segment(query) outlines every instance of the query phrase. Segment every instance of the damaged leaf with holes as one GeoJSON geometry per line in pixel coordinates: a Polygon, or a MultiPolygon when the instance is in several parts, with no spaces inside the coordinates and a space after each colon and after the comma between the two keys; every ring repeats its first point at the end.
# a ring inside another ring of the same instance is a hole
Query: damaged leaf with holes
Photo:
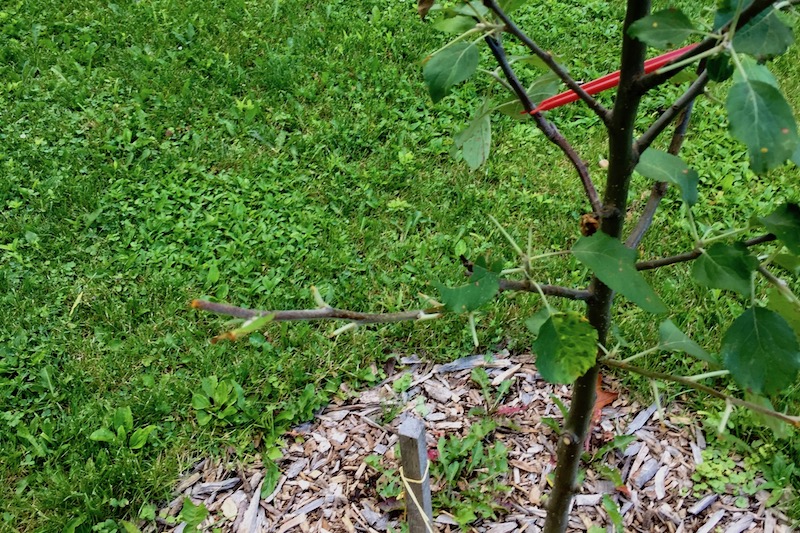
{"type": "Polygon", "coordinates": [[[536,365],[545,380],[551,383],[562,384],[568,384],[584,374],[594,365],[596,360],[598,339],[597,332],[580,313],[572,312],[552,314],[539,329],[538,336],[533,344],[536,355],[536,365]]]}

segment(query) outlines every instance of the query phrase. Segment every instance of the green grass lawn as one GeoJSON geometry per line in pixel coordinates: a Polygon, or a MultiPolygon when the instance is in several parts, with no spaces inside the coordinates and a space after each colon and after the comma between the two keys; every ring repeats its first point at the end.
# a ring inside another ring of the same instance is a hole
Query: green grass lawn
{"type": "MultiPolygon", "coordinates": [[[[142,507],[165,502],[180,471],[194,459],[233,447],[243,459],[268,452],[287,425],[305,418],[345,382],[358,388],[381,378],[374,365],[393,353],[415,352],[436,360],[450,360],[474,351],[464,319],[456,316],[419,326],[404,324],[365,329],[330,340],[333,324],[280,324],[237,344],[209,344],[209,339],[226,328],[224,320],[190,310],[189,301],[203,295],[243,306],[274,309],[314,307],[310,287],[315,284],[332,305],[363,311],[403,310],[421,305],[418,293],[436,294],[430,280],[461,284],[460,253],[473,258],[489,253],[514,265],[514,253],[486,216],[493,215],[522,243],[531,229],[536,252],[568,248],[578,236],[578,217],[588,209],[577,180],[555,149],[530,123],[496,120],[493,153],[486,168],[473,173],[450,156],[453,132],[464,128],[486,79],[468,83],[437,105],[430,105],[418,61],[444,42],[442,35],[417,19],[413,5],[396,2],[258,2],[197,0],[106,3],[17,0],[0,7],[0,435],[0,530],[62,531],[70,521],[87,530],[105,520],[136,517],[142,507]],[[242,394],[235,416],[199,426],[191,399],[209,375],[237,382],[242,394]],[[99,442],[88,438],[128,406],[133,430],[155,426],[143,447],[131,450],[131,442],[99,442]]],[[[728,139],[723,111],[712,100],[701,100],[684,157],[701,174],[701,223],[742,224],[754,210],[762,214],[782,200],[800,198],[798,168],[787,168],[761,180],[748,172],[744,148],[728,139]]],[[[578,79],[590,80],[617,68],[614,58],[619,7],[613,2],[588,1],[520,9],[520,19],[543,46],[554,51],[578,79]]],[[[671,318],[712,351],[740,303],[691,284],[684,265],[666,270],[658,290],[673,312],[671,318]]],[[[533,295],[509,293],[479,316],[478,327],[483,350],[508,342],[513,350],[527,350],[531,340],[522,323],[540,304],[533,295]]],[[[578,103],[549,114],[596,170],[604,153],[601,124],[578,103]]],[[[672,190],[643,249],[648,258],[683,251],[692,245],[681,220],[679,195],[672,190]]],[[[628,341],[644,348],[656,338],[651,318],[625,303],[617,324],[628,341]]],[[[555,258],[540,267],[541,282],[583,287],[588,274],[571,259],[555,258]]],[[[800,67],[792,54],[777,63],[787,89],[800,83],[800,67]]],[[[736,434],[752,439],[770,438],[741,413],[736,434]]],[[[647,101],[646,116],[652,117],[679,89],[671,88],[647,101]]],[[[800,440],[793,436],[775,445],[800,465],[800,440]]],[[[800,389],[778,399],[778,406],[800,411],[800,389]]],[[[681,373],[699,368],[676,357],[660,365],[681,373]]],[[[637,177],[635,203],[648,185],[637,177]]],[[[95,530],[116,531],[110,521],[95,530]]],[[[788,93],[799,110],[797,91],[788,93]]]]}

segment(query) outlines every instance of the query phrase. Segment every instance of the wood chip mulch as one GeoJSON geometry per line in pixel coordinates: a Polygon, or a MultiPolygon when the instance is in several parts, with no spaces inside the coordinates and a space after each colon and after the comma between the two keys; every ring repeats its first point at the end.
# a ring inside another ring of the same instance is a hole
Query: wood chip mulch
{"type": "MultiPolygon", "coordinates": [[[[556,433],[541,421],[545,417],[563,419],[551,395],[569,403],[569,387],[547,384],[537,372],[529,355],[510,356],[506,350],[492,356],[472,356],[439,366],[412,357],[400,359],[400,370],[388,369],[392,376],[376,387],[331,404],[312,421],[293,430],[279,465],[282,473],[275,491],[261,497],[263,473],[259,459],[243,468],[229,461],[208,459],[198,462],[176,486],[176,498],[160,512],[156,524],[144,530],[182,532],[185,525],[167,526],[166,516],[177,516],[185,496],[197,504],[204,503],[211,513],[201,529],[240,533],[259,532],[370,532],[397,531],[403,517],[376,493],[376,482],[381,475],[364,462],[366,456],[377,454],[386,468],[396,469],[397,428],[405,416],[421,416],[425,422],[429,449],[435,448],[439,436],[465,435],[475,417],[468,415],[471,408],[485,405],[479,389],[469,376],[474,366],[484,366],[495,387],[506,379],[514,382],[504,401],[507,407],[525,407],[507,418],[516,428],[497,431],[494,436],[508,447],[509,470],[503,483],[513,488],[503,501],[508,512],[494,521],[478,521],[469,530],[483,533],[540,532],[546,515],[541,502],[548,489],[546,476],[554,469],[556,433]],[[391,384],[410,371],[412,386],[398,395],[391,384]],[[393,409],[398,415],[388,424],[380,423],[393,409]]],[[[617,435],[635,435],[636,439],[623,450],[609,453],[604,463],[619,470],[626,486],[618,488],[590,466],[571,513],[570,531],[586,531],[593,525],[609,528],[611,522],[602,504],[603,494],[609,494],[621,511],[626,531],[657,532],[740,533],[745,531],[773,533],[793,531],[786,516],[777,509],[764,506],[771,494],[762,490],[751,497],[730,486],[727,494],[694,494],[692,477],[706,443],[702,430],[676,406],[669,406],[662,424],[655,406],[644,408],[628,401],[624,393],[604,409],[599,423],[594,427],[590,449],[594,450],[617,435]]],[[[439,532],[458,531],[455,521],[445,513],[434,515],[439,532]]],[[[745,469],[744,461],[738,460],[737,469],[745,469]]],[[[603,386],[614,390],[613,382],[603,386]]]]}

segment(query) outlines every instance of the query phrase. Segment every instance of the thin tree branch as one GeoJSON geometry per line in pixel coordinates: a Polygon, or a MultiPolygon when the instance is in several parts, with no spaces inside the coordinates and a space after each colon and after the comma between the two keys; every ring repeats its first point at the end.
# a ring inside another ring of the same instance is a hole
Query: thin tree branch
{"type": "MultiPolygon", "coordinates": [[[[691,261],[698,258],[703,253],[699,248],[691,251],[676,255],[659,259],[638,262],[636,265],[637,270],[650,270],[677,263],[691,261]]],[[[748,247],[776,240],[775,234],[766,234],[746,241],[743,244],[748,247]]]]}
{"type": "Polygon", "coordinates": [[[608,128],[610,124],[610,112],[589,94],[570,76],[566,70],[562,67],[553,59],[552,55],[541,48],[524,33],[508,16],[502,9],[495,0],[483,0],[484,5],[495,13],[500,20],[505,24],[507,31],[516,37],[529,49],[546,64],[548,68],[552,71],[594,111],[608,128]]]}
{"type": "MultiPolygon", "coordinates": [[[[627,239],[625,245],[636,250],[638,247],[643,237],[652,224],[654,216],[668,188],[668,182],[656,182],[651,189],[651,193],[636,226],[627,239]]],[[[677,155],[681,149],[692,113],[693,101],[690,101],[683,109],[672,137],[668,151],[669,154],[677,155]]]]}
{"type": "Polygon", "coordinates": [[[313,309],[291,310],[277,310],[273,311],[244,308],[226,304],[217,303],[199,299],[194,299],[191,304],[192,308],[232,317],[246,319],[271,315],[273,321],[304,321],[327,320],[347,320],[359,324],[387,323],[405,321],[423,320],[435,318],[441,315],[442,308],[438,307],[391,313],[364,313],[335,308],[328,306],[313,309]]]}
{"type": "Polygon", "coordinates": [[[609,367],[616,368],[638,374],[651,379],[677,383],[706,394],[726,401],[739,406],[745,407],[753,411],[772,417],[796,427],[800,427],[800,417],[787,415],[773,410],[766,407],[737,398],[721,392],[685,377],[657,372],[634,366],[618,361],[611,359],[605,358],[600,360],[601,364],[609,367]]]}
{"type": "MultiPolygon", "coordinates": [[[[540,130],[545,134],[546,138],[559,147],[574,167],[580,178],[588,199],[594,212],[601,213],[602,207],[599,196],[589,173],[587,166],[572,146],[551,121],[547,121],[541,113],[531,115],[540,130]]],[[[496,60],[503,71],[506,78],[513,88],[527,113],[536,108],[507,60],[505,51],[500,40],[492,36],[486,36],[485,39],[496,60]]]]}
{"type": "Polygon", "coordinates": [[[661,114],[658,118],[634,143],[634,153],[637,160],[640,154],[649,147],[652,143],[681,112],[693,103],[697,96],[702,93],[709,80],[707,72],[703,71],[687,90],[665,111],[661,114]]]}
{"type": "MultiPolygon", "coordinates": [[[[538,285],[544,295],[580,301],[586,301],[592,296],[588,290],[572,289],[560,286],[552,285],[538,285]]],[[[500,282],[500,291],[514,291],[537,292],[539,291],[532,282],[527,280],[512,280],[502,279],[500,282]]]]}
{"type": "MultiPolygon", "coordinates": [[[[718,44],[718,39],[713,37],[709,37],[700,42],[696,47],[682,55],[655,72],[640,77],[637,82],[636,86],[638,91],[643,94],[655,87],[660,85],[684,69],[689,65],[671,70],[664,71],[669,65],[680,62],[709,50],[718,44]]],[[[754,0],[752,4],[741,13],[738,19],[736,29],[741,28],[766,9],[770,8],[775,0],[754,0]]],[[[721,28],[718,33],[720,33],[730,30],[731,22],[729,22],[721,28]]]]}

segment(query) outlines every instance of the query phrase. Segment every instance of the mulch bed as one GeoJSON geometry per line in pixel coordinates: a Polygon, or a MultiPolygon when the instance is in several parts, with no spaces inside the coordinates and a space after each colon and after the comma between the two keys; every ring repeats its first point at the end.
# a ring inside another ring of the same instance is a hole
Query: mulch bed
{"type": "MultiPolygon", "coordinates": [[[[386,468],[396,469],[397,428],[406,416],[423,416],[429,447],[434,449],[439,436],[465,435],[475,418],[468,411],[485,403],[478,388],[469,377],[473,367],[483,366],[496,387],[505,379],[514,382],[503,403],[514,413],[507,417],[516,430],[498,430],[494,436],[508,447],[509,470],[504,483],[513,489],[502,501],[508,512],[494,522],[483,520],[469,527],[471,531],[493,533],[540,531],[546,515],[541,502],[548,489],[546,477],[554,468],[556,433],[542,422],[542,417],[563,418],[551,395],[569,402],[569,387],[549,385],[538,374],[529,355],[512,356],[504,351],[490,357],[474,356],[443,365],[433,365],[413,357],[399,359],[400,369],[377,387],[329,405],[315,420],[292,431],[280,463],[282,474],[274,493],[261,497],[263,473],[259,459],[243,468],[232,461],[208,459],[198,462],[176,486],[176,498],[160,512],[155,526],[149,526],[149,531],[182,531],[185,525],[167,526],[166,517],[179,514],[184,497],[207,506],[211,514],[203,525],[204,532],[218,528],[224,532],[380,532],[398,529],[402,514],[392,510],[375,491],[380,474],[363,462],[366,456],[377,454],[386,468]],[[397,394],[390,385],[409,371],[413,382],[405,392],[397,394]],[[401,413],[388,424],[378,423],[392,407],[401,413]]],[[[750,497],[731,487],[727,494],[694,494],[692,476],[707,442],[701,429],[675,405],[668,406],[663,423],[655,406],[643,407],[629,401],[624,394],[603,409],[601,418],[593,432],[591,446],[593,450],[617,435],[633,435],[637,438],[624,449],[609,453],[604,463],[618,469],[626,485],[620,489],[589,467],[571,514],[570,531],[586,531],[593,525],[608,528],[611,522],[601,502],[604,494],[610,495],[621,511],[626,531],[657,532],[792,532],[787,517],[777,509],[764,507],[770,494],[763,490],[750,497]]],[[[459,531],[455,521],[444,512],[434,516],[438,532],[459,531]]],[[[741,459],[736,468],[746,468],[741,459]]]]}

